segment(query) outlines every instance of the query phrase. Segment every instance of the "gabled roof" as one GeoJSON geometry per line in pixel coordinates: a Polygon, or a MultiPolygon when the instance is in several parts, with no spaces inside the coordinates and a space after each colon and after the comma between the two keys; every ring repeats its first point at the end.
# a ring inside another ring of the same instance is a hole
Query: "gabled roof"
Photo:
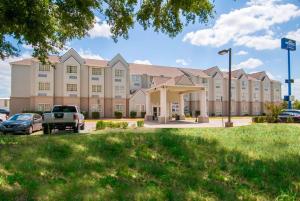
{"type": "Polygon", "coordinates": [[[218,71],[221,73],[222,73],[220,69],[218,68],[220,67],[215,66],[210,68],[209,68],[203,71],[203,73],[204,71],[207,75],[212,76],[218,71]]]}
{"type": "Polygon", "coordinates": [[[192,74],[192,75],[201,77],[205,78],[209,77],[204,71],[200,69],[186,68],[179,68],[179,70],[180,70],[187,73],[192,74]]]}
{"type": "Polygon", "coordinates": [[[248,77],[244,70],[242,69],[236,69],[238,70],[233,70],[232,73],[232,77],[234,77],[240,79],[244,74],[247,78],[248,77]]]}
{"type": "Polygon", "coordinates": [[[260,71],[262,72],[251,73],[253,74],[248,74],[249,76],[261,81],[266,77],[268,77],[268,76],[265,71],[260,71]]]}
{"type": "Polygon", "coordinates": [[[155,76],[154,78],[153,76],[152,83],[154,85],[159,85],[165,83],[170,79],[172,78],[169,77],[155,76]]]}

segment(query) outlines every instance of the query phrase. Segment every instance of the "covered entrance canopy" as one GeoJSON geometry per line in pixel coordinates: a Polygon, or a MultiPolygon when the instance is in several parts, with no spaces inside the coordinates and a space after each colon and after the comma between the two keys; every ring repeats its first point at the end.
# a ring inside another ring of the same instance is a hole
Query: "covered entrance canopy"
{"type": "Polygon", "coordinates": [[[156,86],[151,88],[146,91],[146,113],[145,120],[154,120],[156,116],[159,123],[166,123],[172,119],[172,103],[178,103],[179,107],[179,114],[180,120],[185,120],[184,107],[184,95],[195,92],[199,93],[200,99],[200,115],[198,118],[198,123],[205,123],[209,121],[207,113],[206,90],[206,88],[201,86],[178,85],[174,85],[162,84],[163,85],[156,86]]]}

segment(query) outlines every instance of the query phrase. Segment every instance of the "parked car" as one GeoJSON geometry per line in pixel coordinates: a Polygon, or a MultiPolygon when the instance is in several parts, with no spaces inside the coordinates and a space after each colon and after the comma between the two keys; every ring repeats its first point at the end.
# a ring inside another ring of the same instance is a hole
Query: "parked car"
{"type": "Polygon", "coordinates": [[[283,110],[283,112],[279,114],[278,118],[279,118],[281,122],[287,122],[288,117],[289,118],[292,118],[294,122],[300,123],[300,110],[290,109],[286,109],[288,110],[283,110]]]}
{"type": "Polygon", "coordinates": [[[5,134],[8,133],[22,133],[31,134],[36,131],[38,131],[42,129],[42,119],[41,115],[36,114],[32,113],[22,113],[20,114],[16,114],[11,117],[7,120],[0,124],[0,131],[5,134]]]}
{"type": "Polygon", "coordinates": [[[10,113],[9,109],[7,108],[0,108],[0,114],[4,114],[8,117],[10,113]]]}
{"type": "Polygon", "coordinates": [[[1,114],[0,112],[0,123],[6,120],[7,120],[7,117],[9,117],[5,114],[1,114]]]}
{"type": "Polygon", "coordinates": [[[84,130],[85,124],[84,119],[84,115],[80,113],[80,109],[76,106],[70,105],[62,106],[64,105],[57,105],[55,106],[54,106],[51,112],[45,113],[43,115],[43,123],[42,125],[44,134],[48,134],[52,132],[53,129],[57,129],[62,130],[71,129],[75,132],[73,133],[77,133],[81,130],[84,130]]]}

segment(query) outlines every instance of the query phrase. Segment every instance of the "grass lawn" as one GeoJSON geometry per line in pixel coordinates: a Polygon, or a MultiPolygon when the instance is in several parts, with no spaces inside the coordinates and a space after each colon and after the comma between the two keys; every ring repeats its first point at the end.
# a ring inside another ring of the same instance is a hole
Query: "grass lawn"
{"type": "Polygon", "coordinates": [[[258,124],[249,126],[229,129],[219,128],[193,129],[125,130],[106,131],[90,134],[73,134],[46,136],[0,136],[0,200],[72,200],[180,200],[226,200],[230,201],[241,200],[300,200],[300,127],[296,125],[275,125],[258,124]]]}

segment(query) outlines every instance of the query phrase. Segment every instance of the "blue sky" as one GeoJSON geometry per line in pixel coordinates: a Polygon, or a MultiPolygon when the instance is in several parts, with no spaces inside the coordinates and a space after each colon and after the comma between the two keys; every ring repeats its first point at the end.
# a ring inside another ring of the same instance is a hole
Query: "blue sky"
{"type": "MultiPolygon", "coordinates": [[[[120,38],[116,44],[110,37],[109,27],[101,16],[98,16],[94,28],[90,31],[90,35],[80,40],[70,41],[66,46],[75,48],[83,57],[110,59],[118,53],[121,53],[128,62],[134,62],[174,66],[199,68],[202,69],[218,65],[222,70],[228,68],[228,61],[227,57],[218,55],[217,52],[222,49],[231,47],[233,50],[233,62],[234,68],[243,67],[248,73],[260,71],[265,71],[269,74],[271,78],[283,81],[287,76],[287,52],[280,49],[280,38],[287,36],[295,40],[300,44],[300,0],[242,0],[238,1],[228,0],[216,0],[215,10],[217,14],[206,25],[197,23],[184,28],[183,32],[173,39],[161,33],[157,33],[150,30],[144,31],[138,24],[130,31],[128,40],[120,38]]],[[[0,63],[4,70],[0,72],[0,79],[5,81],[0,87],[0,97],[6,97],[10,96],[10,72],[7,62],[18,58],[11,58],[0,63]]],[[[300,99],[300,60],[298,55],[300,50],[300,46],[297,46],[299,50],[292,53],[292,76],[295,80],[294,91],[297,98],[300,99]]],[[[31,51],[30,47],[23,46],[22,49],[21,59],[30,56],[31,51]]],[[[286,92],[286,87],[283,83],[283,96],[286,92]]]]}

